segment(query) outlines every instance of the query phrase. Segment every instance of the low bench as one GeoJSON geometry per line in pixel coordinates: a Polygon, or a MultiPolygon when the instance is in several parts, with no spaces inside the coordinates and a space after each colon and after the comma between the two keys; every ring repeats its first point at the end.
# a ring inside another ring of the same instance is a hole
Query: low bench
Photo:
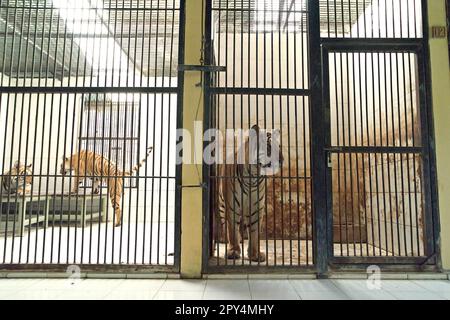
{"type": "Polygon", "coordinates": [[[7,233],[22,237],[26,226],[30,227],[37,224],[43,223],[44,227],[48,227],[48,209],[49,199],[44,196],[28,195],[17,195],[4,196],[1,197],[0,210],[0,233],[7,233]]]}
{"type": "Polygon", "coordinates": [[[106,211],[108,203],[108,199],[107,195],[75,194],[67,195],[55,195],[49,196],[49,203],[48,207],[49,217],[49,221],[56,223],[60,222],[69,223],[75,223],[82,227],[86,227],[88,221],[97,222],[105,222],[106,218],[106,211]]]}

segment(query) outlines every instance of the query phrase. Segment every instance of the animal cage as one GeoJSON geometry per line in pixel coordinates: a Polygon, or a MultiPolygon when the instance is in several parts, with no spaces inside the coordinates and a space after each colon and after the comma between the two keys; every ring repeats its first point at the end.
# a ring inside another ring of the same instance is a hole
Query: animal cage
{"type": "MultiPolygon", "coordinates": [[[[204,130],[215,129],[216,156],[225,151],[225,163],[203,163],[204,251],[204,272],[312,271],[326,274],[328,269],[364,267],[374,264],[393,269],[432,269],[437,265],[438,240],[432,117],[428,86],[428,34],[426,0],[205,0],[203,60],[204,130]],[[261,151],[277,161],[264,162],[261,151]]],[[[4,132],[0,137],[0,269],[66,268],[74,264],[97,270],[131,270],[180,271],[181,165],[177,160],[177,130],[182,127],[182,108],[184,37],[184,0],[0,0],[0,122],[4,132]]]]}
{"type": "Polygon", "coordinates": [[[180,125],[179,111],[181,83],[177,67],[183,57],[183,23],[184,1],[174,0],[0,0],[0,120],[2,131],[0,139],[0,169],[2,181],[0,220],[0,268],[62,268],[74,264],[99,270],[143,269],[177,271],[179,267],[179,229],[180,213],[178,184],[179,168],[175,161],[176,130],[180,125]]]}
{"type": "Polygon", "coordinates": [[[215,72],[205,77],[206,87],[205,99],[211,107],[206,116],[209,128],[214,128],[223,133],[223,148],[236,155],[241,147],[236,141],[241,130],[251,130],[255,125],[261,130],[280,132],[279,146],[284,160],[279,172],[265,175],[257,165],[238,161],[236,156],[226,165],[217,164],[205,166],[205,179],[210,191],[205,197],[205,217],[209,228],[205,235],[205,269],[211,272],[227,270],[318,270],[323,273],[330,268],[362,267],[375,264],[391,268],[400,263],[405,268],[422,268],[434,266],[436,249],[431,166],[433,159],[426,80],[427,39],[425,2],[418,0],[323,0],[316,1],[263,0],[213,0],[208,2],[206,25],[206,63],[227,68],[225,72],[215,72]],[[259,188],[245,187],[253,183],[265,185],[259,188]],[[254,172],[247,176],[241,172],[254,172]],[[253,232],[257,223],[258,233],[253,232]]]}

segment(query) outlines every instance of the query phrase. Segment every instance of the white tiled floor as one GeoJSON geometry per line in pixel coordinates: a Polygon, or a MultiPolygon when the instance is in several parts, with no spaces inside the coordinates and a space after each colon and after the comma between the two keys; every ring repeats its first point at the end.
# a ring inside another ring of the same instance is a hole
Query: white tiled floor
{"type": "Polygon", "coordinates": [[[76,281],[73,285],[70,280],[58,279],[39,280],[9,279],[0,279],[0,299],[110,299],[114,300],[121,299],[146,300],[157,299],[165,299],[176,300],[180,299],[209,300],[281,300],[336,300],[340,299],[349,300],[389,300],[412,299],[424,300],[429,299],[450,299],[450,281],[439,281],[425,280],[421,281],[393,280],[382,280],[380,286],[374,289],[364,280],[246,280],[163,280],[99,280],[89,279],[76,281]]]}

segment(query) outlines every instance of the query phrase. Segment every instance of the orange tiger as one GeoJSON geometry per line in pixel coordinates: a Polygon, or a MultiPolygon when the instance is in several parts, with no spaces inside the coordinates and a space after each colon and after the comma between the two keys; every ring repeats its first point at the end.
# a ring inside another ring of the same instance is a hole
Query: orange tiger
{"type": "Polygon", "coordinates": [[[33,173],[33,165],[23,165],[21,162],[17,161],[14,166],[9,172],[2,175],[2,185],[6,192],[10,194],[25,195],[31,194],[32,189],[33,173]]]}
{"type": "Polygon", "coordinates": [[[132,168],[131,172],[124,172],[119,169],[115,163],[104,157],[91,151],[82,150],[77,154],[75,154],[70,157],[66,157],[61,165],[60,173],[63,175],[67,175],[72,171],[74,171],[75,182],[71,193],[78,193],[79,184],[86,177],[93,180],[93,193],[98,194],[99,192],[99,187],[102,180],[107,183],[110,198],[115,214],[115,227],[120,226],[122,221],[122,211],[120,205],[120,203],[123,191],[123,176],[129,176],[138,171],[147,160],[153,149],[154,148],[150,147],[144,159],[138,164],[132,168]]]}

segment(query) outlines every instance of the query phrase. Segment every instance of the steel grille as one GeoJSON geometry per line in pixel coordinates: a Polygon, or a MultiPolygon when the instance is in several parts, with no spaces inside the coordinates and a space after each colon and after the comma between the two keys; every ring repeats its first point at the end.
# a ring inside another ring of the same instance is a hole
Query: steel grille
{"type": "Polygon", "coordinates": [[[179,271],[179,187],[179,166],[175,163],[176,130],[180,125],[179,113],[181,82],[177,69],[181,60],[183,27],[180,23],[184,3],[177,0],[1,0],[0,7],[0,122],[5,132],[0,139],[0,170],[2,183],[12,177],[28,180],[29,191],[12,193],[2,185],[0,212],[0,267],[17,269],[50,268],[65,271],[65,266],[75,264],[86,270],[134,270],[179,271]],[[26,166],[33,165],[33,170],[23,174],[14,169],[16,161],[26,166]],[[87,157],[82,159],[82,150],[97,154],[97,161],[87,157]],[[80,155],[80,161],[70,161],[73,155],[80,155]],[[83,162],[85,169],[76,170],[79,162],[83,162]],[[85,187],[74,190],[79,183],[85,187]],[[142,166],[132,171],[144,159],[142,166]]]}
{"type": "MultiPolygon", "coordinates": [[[[256,178],[243,174],[250,166],[231,156],[231,164],[208,165],[205,176],[210,190],[205,198],[207,222],[205,268],[210,272],[224,271],[314,270],[326,275],[329,269],[364,268],[373,263],[388,268],[398,264],[416,269],[425,264],[433,269],[436,242],[433,215],[427,118],[429,114],[425,85],[425,40],[422,22],[423,2],[418,0],[398,0],[242,1],[212,1],[207,22],[207,63],[226,67],[226,71],[205,78],[207,89],[205,99],[210,106],[209,127],[225,131],[249,130],[256,125],[262,130],[281,131],[280,144],[284,161],[279,172],[269,176],[257,171],[257,176],[264,185],[263,189],[245,190],[245,183],[256,178]],[[258,201],[253,201],[252,192],[257,194],[258,201]],[[253,211],[258,213],[257,220],[253,221],[253,211]]],[[[222,148],[236,155],[239,150],[238,138],[226,136],[222,148]]]]}

